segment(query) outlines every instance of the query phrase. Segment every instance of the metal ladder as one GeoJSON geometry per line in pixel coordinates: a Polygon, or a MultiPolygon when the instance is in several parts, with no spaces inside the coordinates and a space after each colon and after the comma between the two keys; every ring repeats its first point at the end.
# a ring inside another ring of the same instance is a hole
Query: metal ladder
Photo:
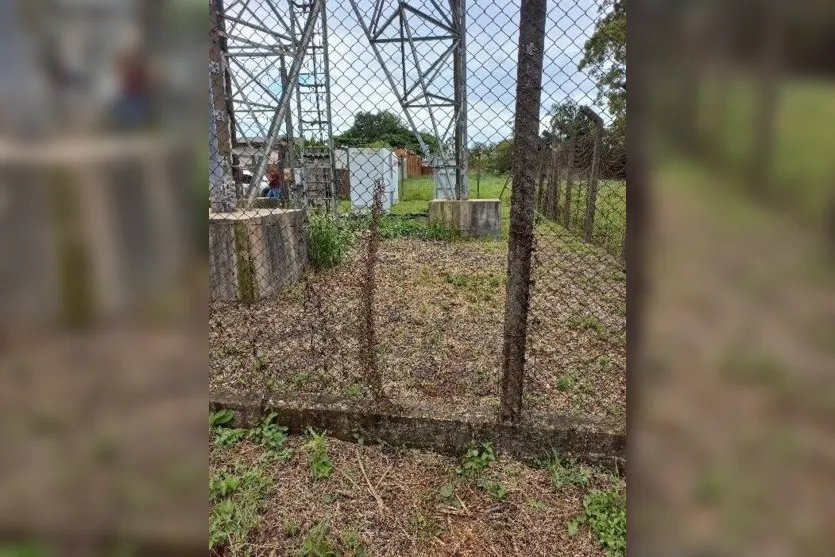
{"type": "MultiPolygon", "coordinates": [[[[325,41],[326,31],[324,12],[315,25],[312,38],[306,50],[302,67],[296,83],[298,136],[302,178],[307,194],[308,204],[315,206],[324,206],[331,205],[335,212],[335,173],[333,164],[330,113],[325,41]],[[316,141],[315,147],[305,143],[311,140],[316,141]]],[[[302,22],[307,20],[313,6],[311,2],[293,2],[293,7],[299,11],[298,21],[302,22]]]]}

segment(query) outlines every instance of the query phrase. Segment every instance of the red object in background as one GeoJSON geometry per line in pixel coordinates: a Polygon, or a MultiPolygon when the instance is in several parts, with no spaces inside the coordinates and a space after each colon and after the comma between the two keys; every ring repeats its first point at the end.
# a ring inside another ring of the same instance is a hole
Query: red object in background
{"type": "Polygon", "coordinates": [[[148,91],[148,78],[144,61],[140,55],[131,53],[124,56],[121,60],[119,71],[122,92],[129,96],[144,96],[148,91]]]}

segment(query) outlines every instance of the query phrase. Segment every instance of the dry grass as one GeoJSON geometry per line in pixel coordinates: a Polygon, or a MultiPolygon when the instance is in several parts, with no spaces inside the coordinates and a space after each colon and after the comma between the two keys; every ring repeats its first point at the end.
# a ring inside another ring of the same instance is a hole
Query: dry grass
{"type": "MultiPolygon", "coordinates": [[[[378,336],[377,356],[387,394],[394,399],[437,399],[447,404],[489,408],[498,404],[505,294],[506,242],[444,242],[399,238],[381,242],[377,271],[376,325],[378,336]]],[[[610,257],[559,234],[560,229],[539,228],[534,274],[528,365],[530,372],[526,398],[529,408],[622,421],[625,411],[625,277],[610,257]]],[[[348,262],[330,271],[309,275],[302,282],[248,308],[239,305],[213,304],[210,317],[210,364],[212,388],[366,395],[359,363],[358,324],[360,290],[358,286],[360,245],[348,262]]]]}
{"type": "Polygon", "coordinates": [[[550,482],[547,470],[529,467],[519,462],[501,457],[480,474],[503,485],[508,493],[497,502],[481,489],[476,478],[455,475],[456,459],[426,452],[359,445],[328,439],[328,454],[334,470],[328,479],[313,480],[309,470],[304,438],[291,436],[285,445],[293,452],[288,460],[267,464],[257,463],[261,448],[246,441],[230,448],[211,447],[210,468],[213,473],[237,461],[248,467],[262,466],[265,474],[274,479],[274,487],[259,507],[260,523],[250,535],[247,547],[255,555],[297,555],[313,527],[327,520],[326,540],[339,555],[408,556],[606,555],[594,535],[583,527],[577,535],[568,536],[565,523],[582,512],[583,499],[589,489],[625,488],[625,482],[600,472],[593,475],[588,486],[565,485],[555,488],[550,482]],[[365,553],[347,548],[341,539],[354,537],[365,553]]]}

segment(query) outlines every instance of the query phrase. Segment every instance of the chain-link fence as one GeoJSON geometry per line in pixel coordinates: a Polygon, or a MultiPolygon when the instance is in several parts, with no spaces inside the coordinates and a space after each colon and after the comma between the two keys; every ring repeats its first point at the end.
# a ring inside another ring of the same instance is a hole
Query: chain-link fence
{"type": "Polygon", "coordinates": [[[567,413],[622,422],[625,415],[625,68],[617,37],[624,4],[575,0],[550,4],[544,27],[522,17],[522,52],[520,57],[520,5],[458,0],[312,0],[210,0],[210,241],[211,263],[210,358],[212,387],[255,392],[293,392],[363,399],[375,397],[498,409],[509,343],[522,348],[526,361],[524,409],[567,413]],[[531,254],[529,313],[513,329],[508,319],[508,242],[517,244],[526,216],[510,207],[524,191],[520,179],[530,186],[531,233],[525,243],[531,254]],[[542,80],[539,101],[523,91],[524,108],[517,104],[518,63],[540,50],[543,65],[527,72],[542,80]],[[517,331],[527,325],[527,342],[517,331]]]}

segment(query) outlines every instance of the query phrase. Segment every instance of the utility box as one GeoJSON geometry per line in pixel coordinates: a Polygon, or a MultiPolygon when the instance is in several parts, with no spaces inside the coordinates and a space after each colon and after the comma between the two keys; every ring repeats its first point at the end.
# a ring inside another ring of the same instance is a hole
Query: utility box
{"type": "MultiPolygon", "coordinates": [[[[449,199],[456,199],[456,165],[454,159],[446,160],[440,157],[435,157],[429,161],[433,170],[434,182],[434,199],[438,200],[449,199]]],[[[467,177],[464,176],[465,184],[467,184],[467,177]]]]}
{"type": "Polygon", "coordinates": [[[347,162],[350,178],[350,197],[352,209],[362,211],[371,209],[373,202],[376,185],[378,180],[382,180],[384,192],[382,203],[383,210],[387,211],[399,201],[399,191],[400,167],[399,160],[393,150],[389,149],[365,148],[348,148],[347,153],[347,162]]]}

